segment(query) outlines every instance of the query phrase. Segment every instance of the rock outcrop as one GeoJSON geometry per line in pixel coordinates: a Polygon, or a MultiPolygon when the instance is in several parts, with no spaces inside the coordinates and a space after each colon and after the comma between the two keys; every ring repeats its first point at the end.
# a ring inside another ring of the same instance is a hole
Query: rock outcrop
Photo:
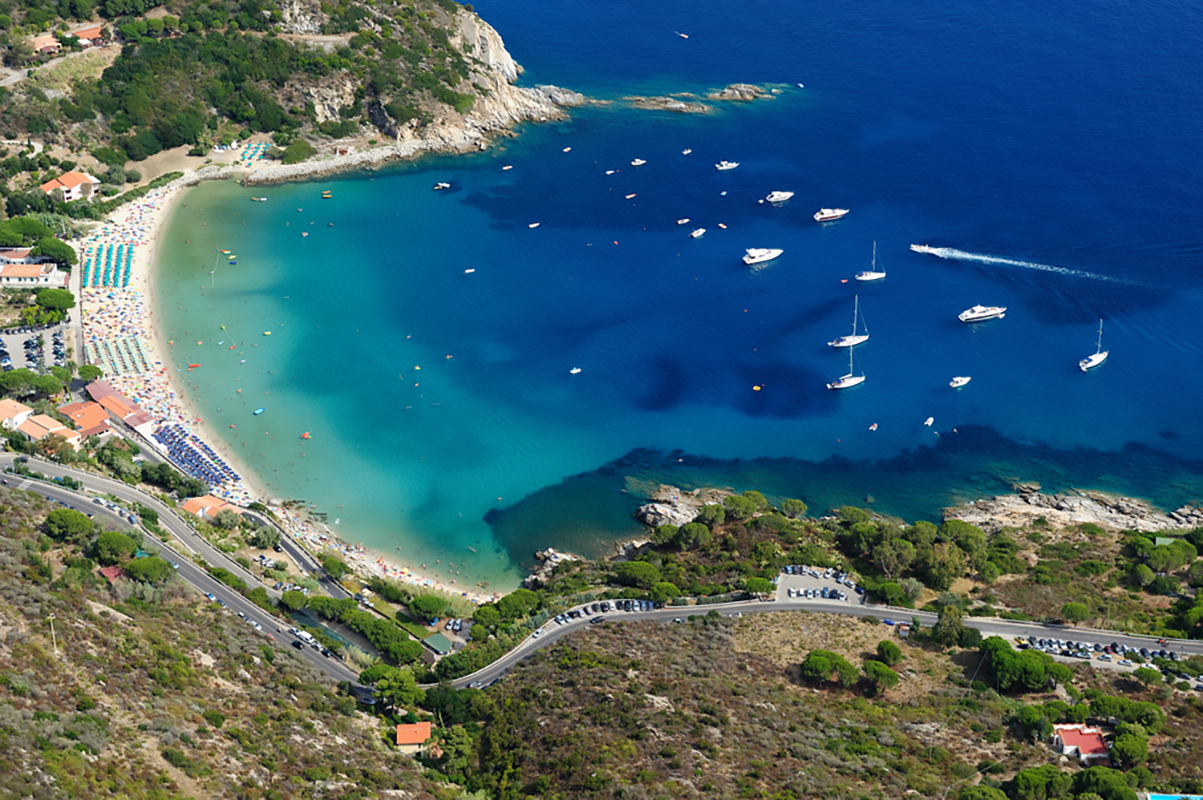
{"type": "Polygon", "coordinates": [[[678,113],[686,113],[703,114],[712,111],[711,106],[695,101],[684,100],[676,96],[629,96],[622,98],[637,108],[644,109],[670,111],[678,113]]]}
{"type": "Polygon", "coordinates": [[[279,7],[281,14],[279,25],[281,33],[290,34],[321,34],[321,19],[309,9],[299,0],[281,0],[279,7]]]}
{"type": "Polygon", "coordinates": [[[1148,532],[1191,528],[1203,525],[1203,508],[1184,507],[1168,514],[1141,500],[1090,491],[1079,491],[1056,494],[1044,494],[1029,490],[1017,495],[999,496],[944,510],[944,519],[959,519],[977,526],[988,532],[994,532],[1006,527],[1023,527],[1042,517],[1055,527],[1061,527],[1089,523],[1111,530],[1136,530],[1148,532]]]}
{"type": "Polygon", "coordinates": [[[721,90],[706,94],[707,99],[722,101],[751,101],[759,99],[771,99],[772,95],[769,91],[757,85],[741,83],[729,85],[721,90]]]}
{"type": "Polygon", "coordinates": [[[732,494],[732,490],[703,488],[687,492],[668,485],[661,485],[650,497],[650,502],[640,507],[634,516],[642,522],[652,527],[667,524],[681,526],[692,522],[696,517],[700,508],[704,505],[715,503],[721,504],[724,498],[732,494]]]}

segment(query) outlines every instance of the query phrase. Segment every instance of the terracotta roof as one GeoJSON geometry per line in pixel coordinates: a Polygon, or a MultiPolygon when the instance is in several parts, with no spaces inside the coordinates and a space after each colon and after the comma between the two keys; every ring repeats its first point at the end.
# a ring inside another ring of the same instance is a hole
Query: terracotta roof
{"type": "Polygon", "coordinates": [[[70,35],[80,39],[86,39],[91,40],[99,38],[101,37],[102,26],[93,26],[87,28],[71,31],[70,35]]]}
{"type": "Polygon", "coordinates": [[[15,261],[21,260],[27,258],[31,252],[31,248],[0,248],[0,257],[9,259],[15,261]]]}
{"type": "Polygon", "coordinates": [[[30,42],[33,49],[36,50],[51,46],[56,47],[61,47],[56,37],[52,34],[44,34],[44,35],[33,37],[30,42]]]}
{"type": "Polygon", "coordinates": [[[94,400],[99,401],[103,397],[114,395],[120,396],[120,393],[106,381],[102,380],[97,380],[88,384],[85,388],[89,395],[94,400]]]}
{"type": "Polygon", "coordinates": [[[103,575],[111,582],[115,582],[119,578],[124,577],[124,572],[121,567],[115,566],[101,568],[99,571],[103,575]]]}
{"type": "Polygon", "coordinates": [[[39,264],[6,264],[0,267],[0,276],[7,277],[37,277],[45,272],[49,272],[46,268],[51,265],[39,264]]]}
{"type": "Polygon", "coordinates": [[[215,517],[218,512],[227,508],[241,515],[242,509],[220,498],[210,495],[190,498],[180,505],[182,509],[197,516],[215,517]]]}
{"type": "Polygon", "coordinates": [[[430,739],[431,733],[431,723],[427,721],[410,724],[398,724],[396,733],[397,741],[397,745],[419,745],[430,739]]]}
{"type": "Polygon", "coordinates": [[[97,398],[97,403],[119,418],[124,419],[137,411],[137,408],[128,403],[122,396],[115,394],[110,394],[97,398]]]}
{"type": "Polygon", "coordinates": [[[59,411],[72,420],[78,430],[83,430],[93,428],[103,423],[107,428],[108,415],[106,411],[99,403],[90,402],[88,403],[73,403],[60,407],[59,411]]]}
{"type": "Polygon", "coordinates": [[[91,183],[98,184],[99,180],[85,173],[74,171],[70,171],[65,173],[57,178],[42,185],[43,191],[49,191],[55,188],[73,188],[83,183],[91,183]]]}
{"type": "Polygon", "coordinates": [[[79,431],[80,435],[85,438],[92,436],[99,436],[112,430],[107,419],[102,422],[89,428],[81,428],[79,431]]]}
{"type": "Polygon", "coordinates": [[[1106,755],[1109,751],[1100,730],[1096,728],[1087,728],[1080,726],[1069,726],[1063,727],[1055,726],[1055,731],[1061,738],[1065,746],[1076,747],[1082,756],[1095,755],[1106,755]]]}
{"type": "Polygon", "coordinates": [[[32,412],[31,408],[11,399],[5,398],[0,400],[0,419],[12,419],[21,414],[32,412]]]}

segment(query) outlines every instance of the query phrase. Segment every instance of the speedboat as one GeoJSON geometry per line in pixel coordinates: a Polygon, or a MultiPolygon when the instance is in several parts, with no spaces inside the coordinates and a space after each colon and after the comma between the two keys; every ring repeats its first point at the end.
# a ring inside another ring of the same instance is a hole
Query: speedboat
{"type": "Polygon", "coordinates": [[[502,167],[503,172],[504,171],[508,171],[512,169],[512,165],[506,165],[502,167]]]}
{"type": "Polygon", "coordinates": [[[570,374],[574,374],[572,375],[578,374],[582,371],[580,367],[575,367],[571,369],[570,370],[570,374]]]}
{"type": "Polygon", "coordinates": [[[841,336],[827,344],[834,347],[851,347],[863,343],[869,339],[869,336],[866,325],[864,334],[857,334],[858,321],[860,317],[859,308],[859,300],[858,296],[854,298],[854,321],[853,330],[851,335],[841,336]]]}
{"type": "Polygon", "coordinates": [[[964,386],[970,382],[972,378],[969,376],[957,376],[952,379],[949,384],[951,388],[959,388],[964,386]]]}
{"type": "Polygon", "coordinates": [[[880,280],[886,278],[886,271],[877,271],[876,260],[876,242],[874,242],[873,255],[873,262],[870,270],[858,272],[854,277],[858,281],[864,282],[880,280]]]}
{"type": "Polygon", "coordinates": [[[731,162],[724,160],[715,165],[716,170],[723,171],[734,169],[739,166],[739,162],[731,162]]]}
{"type": "Polygon", "coordinates": [[[677,220],[677,225],[685,225],[689,223],[690,222],[690,218],[682,218],[677,220]]]}
{"type": "Polygon", "coordinates": [[[788,191],[773,191],[765,198],[768,203],[779,203],[787,201],[794,196],[794,192],[788,191]]]}
{"type": "Polygon", "coordinates": [[[830,208],[822,208],[814,214],[814,219],[819,222],[833,221],[841,218],[849,213],[850,209],[830,208]]]}
{"type": "Polygon", "coordinates": [[[433,187],[435,191],[443,190],[451,188],[451,184],[446,182],[439,182],[433,187]]]}
{"type": "Polygon", "coordinates": [[[252,413],[255,415],[261,415],[266,410],[262,407],[257,409],[252,413]]]}
{"type": "Polygon", "coordinates": [[[938,255],[937,249],[927,245],[910,244],[910,249],[915,252],[921,253],[934,254],[938,255]]]}
{"type": "Polygon", "coordinates": [[[706,232],[706,228],[698,228],[691,232],[690,235],[691,238],[700,238],[706,232]]]}
{"type": "Polygon", "coordinates": [[[1096,347],[1096,353],[1086,358],[1079,361],[1079,366],[1082,371],[1086,372],[1093,368],[1098,366],[1106,360],[1110,352],[1101,350],[1102,318],[1100,320],[1098,335],[1098,341],[1096,347]]]}
{"type": "Polygon", "coordinates": [[[976,305],[958,315],[958,319],[964,323],[978,322],[996,318],[1002,319],[1005,315],[1006,307],[989,307],[976,305]]]}
{"type": "Polygon", "coordinates": [[[536,222],[528,224],[528,228],[533,229],[538,227],[542,223],[538,222],[536,222]]]}
{"type": "Polygon", "coordinates": [[[684,155],[688,155],[692,153],[692,148],[688,148],[682,151],[683,156],[684,155]]]}
{"type": "Polygon", "coordinates": [[[783,253],[783,249],[763,248],[747,248],[746,255],[742,258],[745,264],[750,266],[770,261],[777,258],[783,253]]]}
{"type": "Polygon", "coordinates": [[[644,159],[637,158],[631,161],[631,166],[636,167],[642,166],[647,163],[644,159]]]}
{"type": "Polygon", "coordinates": [[[849,348],[849,372],[832,382],[827,384],[828,389],[834,390],[850,388],[864,382],[866,378],[863,373],[859,376],[854,374],[853,365],[853,349],[849,348]]]}

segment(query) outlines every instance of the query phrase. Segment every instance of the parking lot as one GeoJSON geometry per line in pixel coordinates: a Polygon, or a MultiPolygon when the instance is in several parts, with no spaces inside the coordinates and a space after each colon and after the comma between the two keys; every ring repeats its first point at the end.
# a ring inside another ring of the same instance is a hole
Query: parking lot
{"type": "Polygon", "coordinates": [[[7,372],[15,369],[26,368],[39,373],[44,373],[49,365],[65,366],[67,358],[63,328],[59,326],[47,328],[37,326],[8,329],[0,333],[0,370],[7,372]]]}
{"type": "Polygon", "coordinates": [[[791,565],[784,568],[777,578],[777,600],[809,599],[822,601],[860,604],[864,602],[863,591],[851,576],[833,569],[814,567],[807,565],[791,565]]]}

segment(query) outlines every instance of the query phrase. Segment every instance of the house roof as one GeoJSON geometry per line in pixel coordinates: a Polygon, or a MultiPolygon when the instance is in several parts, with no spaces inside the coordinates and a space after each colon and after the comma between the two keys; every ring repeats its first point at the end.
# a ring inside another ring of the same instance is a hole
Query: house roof
{"type": "Polygon", "coordinates": [[[31,248],[0,248],[0,257],[9,259],[15,261],[21,260],[27,258],[31,252],[31,248]]]}
{"type": "Polygon", "coordinates": [[[396,733],[397,741],[397,745],[419,745],[430,739],[431,733],[431,723],[427,721],[410,724],[398,724],[396,733]]]}
{"type": "Polygon", "coordinates": [[[447,637],[440,633],[436,633],[423,640],[423,643],[441,655],[450,653],[452,649],[452,643],[447,637]]]}
{"type": "Polygon", "coordinates": [[[17,263],[15,264],[6,264],[0,267],[0,276],[7,277],[37,277],[50,270],[45,269],[51,265],[37,264],[27,264],[17,263]]]}
{"type": "Polygon", "coordinates": [[[101,404],[94,402],[86,403],[73,403],[59,407],[59,411],[69,418],[75,425],[77,430],[84,431],[104,424],[107,429],[108,414],[101,404]]]}
{"type": "Polygon", "coordinates": [[[97,403],[114,415],[122,419],[126,418],[137,411],[136,407],[129,403],[122,397],[116,394],[109,394],[97,398],[97,403]]]}
{"type": "Polygon", "coordinates": [[[33,439],[39,441],[49,435],[58,435],[70,442],[77,441],[81,437],[77,432],[65,427],[55,419],[43,414],[32,416],[19,426],[18,430],[33,439]]]}
{"type": "Polygon", "coordinates": [[[41,189],[47,193],[59,188],[72,189],[84,183],[100,184],[98,179],[85,173],[74,171],[69,171],[58,177],[41,185],[41,189]]]}
{"type": "Polygon", "coordinates": [[[93,26],[72,31],[71,30],[70,35],[77,37],[75,38],[93,40],[101,37],[102,30],[101,26],[93,26]]]}
{"type": "Polygon", "coordinates": [[[12,419],[19,415],[31,412],[31,408],[11,399],[5,398],[0,400],[0,419],[12,419]]]}
{"type": "Polygon", "coordinates": [[[110,566],[108,567],[104,567],[99,570],[101,574],[108,579],[111,583],[124,576],[124,572],[120,566],[110,566]]]}
{"type": "Polygon", "coordinates": [[[215,517],[218,512],[227,508],[241,515],[242,509],[220,498],[210,495],[203,496],[190,498],[180,505],[182,509],[197,516],[215,517]]]}
{"type": "Polygon", "coordinates": [[[100,401],[103,397],[115,395],[120,396],[120,393],[106,381],[102,380],[97,380],[88,384],[85,388],[89,395],[93,400],[100,401]]]}
{"type": "Polygon", "coordinates": [[[80,435],[85,438],[92,436],[98,436],[108,432],[111,430],[108,420],[106,419],[100,423],[91,427],[79,429],[80,435]]]}
{"type": "Polygon", "coordinates": [[[1106,755],[1109,751],[1100,730],[1096,728],[1073,727],[1054,727],[1065,746],[1077,747],[1079,752],[1082,756],[1095,755],[1106,755]]]}
{"type": "Polygon", "coordinates": [[[48,46],[61,47],[56,37],[52,34],[44,34],[44,35],[33,37],[30,42],[31,46],[34,50],[40,50],[48,46]]]}

